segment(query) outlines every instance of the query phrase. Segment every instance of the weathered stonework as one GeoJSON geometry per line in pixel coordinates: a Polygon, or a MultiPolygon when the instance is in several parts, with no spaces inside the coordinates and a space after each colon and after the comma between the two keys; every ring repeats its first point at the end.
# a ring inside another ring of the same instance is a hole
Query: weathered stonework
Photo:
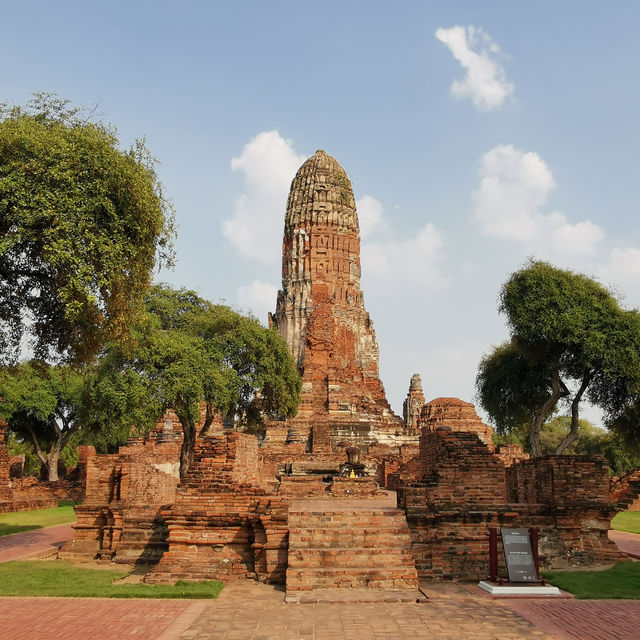
{"type": "Polygon", "coordinates": [[[372,321],[364,306],[363,294],[360,288],[360,237],[354,196],[349,179],[337,161],[323,151],[318,151],[301,166],[292,183],[287,205],[283,242],[282,289],[278,294],[276,310],[270,321],[287,342],[302,375],[301,404],[296,418],[288,422],[288,442],[302,442],[318,451],[326,450],[341,440],[349,439],[359,444],[393,443],[404,434],[403,422],[392,413],[378,374],[378,347],[372,321]]]}

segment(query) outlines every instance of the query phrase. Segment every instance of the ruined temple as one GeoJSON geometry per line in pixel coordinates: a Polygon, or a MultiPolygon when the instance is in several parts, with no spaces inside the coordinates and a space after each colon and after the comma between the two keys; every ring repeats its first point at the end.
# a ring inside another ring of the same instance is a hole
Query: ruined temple
{"type": "MultiPolygon", "coordinates": [[[[181,480],[178,471],[182,433],[176,414],[168,414],[146,438],[134,438],[116,454],[86,456],[86,501],[75,509],[79,517],[74,536],[60,556],[75,559],[99,558],[125,564],[151,564],[144,580],[149,583],[170,583],[180,580],[249,578],[285,584],[287,602],[345,602],[345,590],[365,602],[421,599],[417,580],[484,579],[488,571],[489,529],[502,526],[539,528],[540,560],[544,569],[610,563],[624,557],[606,535],[615,507],[610,500],[608,470],[604,459],[578,456],[549,456],[532,460],[517,444],[494,446],[491,427],[483,423],[472,404],[450,396],[425,402],[419,375],[413,374],[404,407],[404,421],[391,412],[378,372],[378,345],[360,286],[359,229],[353,194],[347,175],[335,159],[320,150],[303,164],[293,180],[287,205],[283,246],[282,287],[270,322],[287,341],[303,379],[299,414],[290,421],[268,423],[264,438],[238,432],[219,421],[196,441],[193,464],[181,480]]],[[[638,497],[640,479],[632,478],[618,489],[628,503],[638,497]]],[[[0,428],[0,493],[3,487],[1,433],[0,428]]]]}
{"type": "Polygon", "coordinates": [[[394,443],[396,437],[403,434],[403,423],[390,409],[378,372],[378,346],[372,321],[364,305],[364,297],[360,287],[360,237],[355,201],[350,181],[340,163],[320,149],[300,167],[292,183],[287,204],[283,238],[282,289],[278,294],[276,310],[269,320],[287,342],[302,377],[301,402],[297,417],[288,423],[288,442],[312,442],[317,447],[347,439],[359,444],[394,443]]]}

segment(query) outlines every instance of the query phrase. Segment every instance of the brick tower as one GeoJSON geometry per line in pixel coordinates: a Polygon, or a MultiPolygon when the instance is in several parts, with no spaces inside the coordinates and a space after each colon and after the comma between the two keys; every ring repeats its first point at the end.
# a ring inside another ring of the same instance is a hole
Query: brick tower
{"type": "Polygon", "coordinates": [[[289,424],[289,442],[306,442],[311,435],[314,452],[346,438],[354,443],[394,442],[404,431],[402,420],[392,413],[378,374],[378,347],[371,319],[364,306],[363,294],[360,288],[360,242],[358,221],[351,183],[342,167],[333,157],[320,150],[303,164],[293,180],[288,198],[283,239],[282,289],[278,294],[276,310],[270,320],[287,342],[302,375],[301,405],[297,417],[289,424]]]}

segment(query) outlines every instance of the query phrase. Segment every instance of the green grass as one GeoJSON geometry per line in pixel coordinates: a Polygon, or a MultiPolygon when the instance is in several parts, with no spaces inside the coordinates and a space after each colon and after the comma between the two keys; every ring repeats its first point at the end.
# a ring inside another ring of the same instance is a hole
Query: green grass
{"type": "Polygon", "coordinates": [[[175,585],[157,585],[118,583],[129,572],[109,569],[94,569],[75,566],[68,562],[59,560],[49,561],[14,561],[0,564],[0,596],[49,596],[72,597],[133,598],[180,598],[205,599],[218,597],[224,583],[217,581],[209,581],[193,583],[179,582],[175,585]]]}
{"type": "Polygon", "coordinates": [[[76,518],[72,503],[62,502],[62,506],[53,508],[28,511],[5,513],[0,514],[0,536],[4,536],[15,533],[38,529],[45,527],[68,523],[75,522],[76,518]]]}
{"type": "Polygon", "coordinates": [[[620,531],[640,534],[640,512],[625,511],[617,514],[611,521],[611,528],[620,531]]]}
{"type": "Polygon", "coordinates": [[[620,562],[609,569],[598,571],[546,571],[542,574],[551,584],[571,593],[580,599],[640,599],[640,562],[620,562]]]}

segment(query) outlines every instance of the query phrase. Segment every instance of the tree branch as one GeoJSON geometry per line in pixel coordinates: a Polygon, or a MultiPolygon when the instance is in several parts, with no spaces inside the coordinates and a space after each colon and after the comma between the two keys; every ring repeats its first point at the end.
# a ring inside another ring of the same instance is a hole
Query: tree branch
{"type": "Polygon", "coordinates": [[[31,436],[35,448],[36,454],[45,466],[47,465],[48,459],[46,455],[41,448],[34,431],[31,425],[27,422],[26,426],[31,436]]]}
{"type": "Polygon", "coordinates": [[[542,454],[540,443],[540,432],[545,420],[552,411],[561,397],[565,395],[566,387],[560,378],[557,365],[552,372],[551,385],[552,383],[552,393],[535,415],[530,428],[530,437],[531,453],[532,457],[540,457],[542,454]]]}
{"type": "Polygon", "coordinates": [[[585,375],[579,388],[571,403],[571,421],[570,430],[557,447],[554,452],[555,455],[560,455],[574,442],[579,438],[579,404],[586,390],[592,379],[592,372],[588,371],[585,375]]]}
{"type": "Polygon", "coordinates": [[[204,423],[199,432],[199,437],[203,437],[207,432],[213,421],[215,417],[215,410],[212,404],[207,402],[206,405],[206,415],[204,423]]]}

